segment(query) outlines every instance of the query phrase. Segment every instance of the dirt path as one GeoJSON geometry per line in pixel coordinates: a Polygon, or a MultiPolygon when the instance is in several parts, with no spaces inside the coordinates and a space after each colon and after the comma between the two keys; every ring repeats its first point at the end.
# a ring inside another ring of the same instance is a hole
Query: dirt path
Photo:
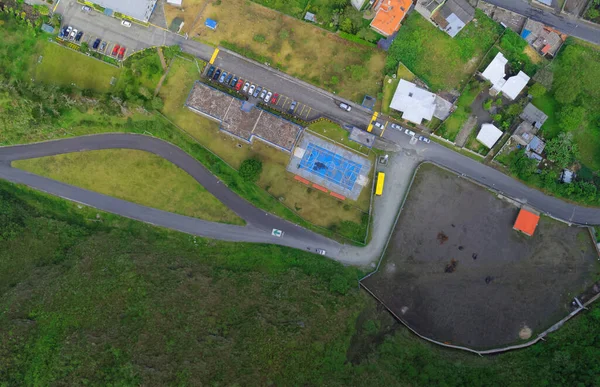
{"type": "MultiPolygon", "coordinates": [[[[163,83],[167,76],[170,70],[172,62],[171,62],[167,68],[163,75],[160,79],[155,90],[154,95],[156,97],[158,95],[163,83]]],[[[162,54],[160,54],[161,58],[161,62],[162,60],[164,65],[164,59],[162,56],[162,54]]],[[[160,49],[159,52],[161,51],[160,49]]],[[[166,68],[166,63],[165,66],[166,68]]]]}
{"type": "Polygon", "coordinates": [[[474,128],[476,123],[477,123],[477,117],[472,115],[469,118],[462,127],[456,138],[455,142],[457,146],[463,147],[465,144],[469,136],[474,128]]]}
{"type": "Polygon", "coordinates": [[[160,58],[163,70],[164,71],[168,70],[167,69],[167,66],[166,61],[162,52],[162,49],[159,47],[157,47],[157,51],[160,58]]]}

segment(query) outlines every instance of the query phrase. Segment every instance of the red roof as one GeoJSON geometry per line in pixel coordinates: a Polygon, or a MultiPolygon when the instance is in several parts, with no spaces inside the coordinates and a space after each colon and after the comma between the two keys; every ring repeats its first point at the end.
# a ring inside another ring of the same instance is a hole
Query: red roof
{"type": "Polygon", "coordinates": [[[374,29],[387,37],[399,30],[401,22],[412,5],[412,0],[382,0],[379,5],[376,16],[372,21],[370,25],[374,29]]]}
{"type": "Polygon", "coordinates": [[[548,53],[549,49],[551,48],[550,44],[546,44],[541,50],[542,53],[544,54],[548,53]]]}
{"type": "Polygon", "coordinates": [[[529,211],[524,209],[521,209],[515,223],[513,227],[514,229],[522,232],[527,235],[532,237],[539,222],[540,216],[529,211]]]}

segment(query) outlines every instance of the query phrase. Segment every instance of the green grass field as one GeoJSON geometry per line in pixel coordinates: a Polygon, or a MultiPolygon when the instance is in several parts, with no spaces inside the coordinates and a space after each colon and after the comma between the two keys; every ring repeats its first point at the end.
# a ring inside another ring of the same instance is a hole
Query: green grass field
{"type": "Polygon", "coordinates": [[[308,129],[332,140],[356,151],[364,155],[368,156],[370,149],[356,142],[349,139],[350,132],[330,121],[324,120],[312,124],[308,126],[308,129]]]}
{"type": "MultiPolygon", "coordinates": [[[[469,84],[463,91],[456,104],[456,109],[442,124],[437,132],[437,134],[451,141],[455,140],[462,127],[467,121],[470,115],[470,107],[473,103],[478,95],[485,87],[485,83],[474,81],[469,84]]],[[[480,128],[473,128],[476,131],[480,128]]]]}
{"type": "Polygon", "coordinates": [[[63,86],[73,85],[78,88],[83,89],[91,89],[102,92],[111,90],[111,80],[115,77],[115,84],[121,73],[121,69],[56,44],[45,41],[40,41],[38,50],[43,59],[33,69],[33,77],[37,82],[41,82],[63,86]]]}
{"type": "Polygon", "coordinates": [[[397,70],[395,79],[389,76],[385,77],[383,85],[383,92],[381,112],[388,114],[390,111],[390,104],[393,98],[393,96],[400,80],[400,79],[404,79],[408,81],[412,81],[416,78],[414,74],[405,66],[401,63],[400,63],[397,70]]]}
{"type": "Polygon", "coordinates": [[[246,223],[208,192],[189,175],[170,162],[150,153],[134,150],[115,149],[74,153],[40,158],[15,161],[13,166],[39,175],[104,194],[158,209],[206,220],[240,225],[246,223]]]}

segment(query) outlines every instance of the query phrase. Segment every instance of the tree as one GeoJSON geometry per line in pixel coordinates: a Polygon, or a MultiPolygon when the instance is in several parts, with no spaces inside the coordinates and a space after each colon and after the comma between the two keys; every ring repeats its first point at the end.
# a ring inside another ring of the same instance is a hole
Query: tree
{"type": "Polygon", "coordinates": [[[510,170],[513,174],[518,176],[520,179],[527,180],[536,172],[539,162],[537,160],[528,158],[522,150],[521,152],[510,165],[510,170]]]}
{"type": "Polygon", "coordinates": [[[339,26],[340,30],[348,33],[352,33],[352,22],[350,18],[344,18],[340,24],[339,26]]]}
{"type": "Polygon", "coordinates": [[[547,90],[543,85],[539,83],[535,83],[534,85],[529,88],[529,94],[536,98],[542,97],[547,91],[547,90]]]}
{"type": "Polygon", "coordinates": [[[87,42],[83,42],[80,47],[80,51],[83,53],[85,53],[89,52],[89,44],[87,42]]]}
{"type": "Polygon", "coordinates": [[[548,158],[557,164],[560,168],[565,168],[572,164],[579,156],[578,146],[573,141],[573,137],[572,133],[567,133],[563,132],[548,142],[545,148],[548,158]]]}
{"type": "Polygon", "coordinates": [[[586,109],[580,106],[566,105],[560,110],[559,117],[559,122],[562,128],[567,131],[572,131],[580,127],[581,124],[585,117],[586,109]]]}
{"type": "Polygon", "coordinates": [[[262,172],[262,163],[260,160],[252,158],[254,159],[248,159],[243,161],[240,167],[239,172],[240,176],[245,180],[251,182],[255,182],[259,179],[262,172]]]}

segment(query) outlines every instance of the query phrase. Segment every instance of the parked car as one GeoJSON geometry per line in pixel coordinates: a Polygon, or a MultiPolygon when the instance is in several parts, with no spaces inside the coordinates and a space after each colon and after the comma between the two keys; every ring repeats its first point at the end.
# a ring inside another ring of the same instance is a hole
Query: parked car
{"type": "Polygon", "coordinates": [[[414,132],[409,129],[405,129],[405,132],[404,133],[412,137],[414,137],[416,135],[415,132],[414,132]]]}
{"type": "Polygon", "coordinates": [[[273,229],[272,231],[272,235],[278,237],[282,237],[284,234],[284,232],[280,230],[276,229],[273,229]]]}
{"type": "Polygon", "coordinates": [[[131,22],[126,20],[122,20],[121,23],[122,26],[128,27],[128,28],[132,26],[132,23],[131,22]]]}
{"type": "Polygon", "coordinates": [[[247,92],[250,86],[250,83],[248,82],[246,82],[243,87],[242,92],[245,92],[243,93],[247,92]]]}
{"type": "Polygon", "coordinates": [[[275,93],[271,99],[271,101],[270,99],[271,104],[277,104],[279,98],[279,94],[277,93],[275,93]]]}
{"type": "Polygon", "coordinates": [[[217,69],[212,79],[215,80],[216,80],[220,77],[221,73],[221,69],[217,69]]]}
{"type": "Polygon", "coordinates": [[[225,71],[223,71],[218,81],[220,82],[218,83],[223,83],[225,80],[227,76],[227,72],[225,71]]]}
{"type": "Polygon", "coordinates": [[[229,86],[231,87],[235,87],[238,81],[238,77],[236,76],[237,77],[233,77],[233,79],[229,82],[229,86]]]}
{"type": "Polygon", "coordinates": [[[326,250],[320,249],[316,249],[317,254],[324,255],[326,254],[326,250]]]}
{"type": "Polygon", "coordinates": [[[293,113],[297,105],[297,101],[292,101],[292,102],[288,110],[288,113],[291,114],[293,113]]]}
{"type": "Polygon", "coordinates": [[[120,48],[120,45],[115,45],[113,49],[111,54],[112,56],[116,56],[120,48]]]}
{"type": "Polygon", "coordinates": [[[208,71],[207,73],[207,77],[210,78],[212,77],[214,73],[216,68],[214,67],[216,66],[211,66],[208,71]]]}
{"type": "Polygon", "coordinates": [[[105,49],[107,45],[107,42],[105,41],[103,41],[100,46],[99,51],[104,52],[105,49]]]}
{"type": "Polygon", "coordinates": [[[229,85],[233,77],[233,74],[230,74],[225,80],[225,84],[228,85],[229,85]]]}
{"type": "Polygon", "coordinates": [[[244,81],[241,79],[239,79],[236,84],[235,86],[235,90],[237,91],[241,91],[240,90],[244,84],[244,81]]]}
{"type": "Polygon", "coordinates": [[[78,30],[77,29],[73,29],[70,34],[69,37],[70,40],[73,40],[74,39],[78,32],[78,30]]]}
{"type": "Polygon", "coordinates": [[[78,42],[80,41],[84,33],[83,31],[79,31],[75,37],[75,41],[78,42]]]}
{"type": "Polygon", "coordinates": [[[59,37],[64,37],[68,36],[70,32],[69,28],[70,28],[69,26],[65,26],[61,31],[59,35],[59,37]]]}
{"type": "Polygon", "coordinates": [[[272,96],[272,92],[270,91],[269,91],[264,98],[265,103],[269,103],[269,100],[270,102],[272,96]]]}
{"type": "Polygon", "coordinates": [[[259,85],[255,90],[253,94],[252,93],[253,97],[258,97],[258,96],[260,93],[262,89],[261,85],[260,87],[259,85]]]}
{"type": "Polygon", "coordinates": [[[249,96],[252,96],[255,91],[255,85],[252,84],[249,88],[248,93],[249,96]]]}
{"type": "Polygon", "coordinates": [[[430,139],[426,137],[422,136],[421,137],[420,135],[418,139],[423,142],[428,143],[430,143],[430,139]]]}
{"type": "Polygon", "coordinates": [[[349,112],[350,110],[351,112],[351,106],[347,105],[349,104],[344,103],[340,103],[339,106],[342,109],[349,112]]]}
{"type": "Polygon", "coordinates": [[[262,100],[264,100],[266,95],[268,91],[267,89],[263,89],[261,93],[260,94],[259,98],[262,100]]]}
{"type": "Polygon", "coordinates": [[[383,129],[384,126],[380,122],[374,121],[372,122],[374,126],[378,128],[383,129]]]}
{"type": "Polygon", "coordinates": [[[120,50],[119,51],[118,55],[118,59],[123,59],[126,49],[126,47],[122,46],[120,50]]]}
{"type": "Polygon", "coordinates": [[[95,50],[98,49],[99,46],[101,42],[101,40],[102,39],[98,38],[94,41],[92,48],[95,50]]]}
{"type": "Polygon", "coordinates": [[[390,127],[393,129],[402,130],[402,128],[398,125],[394,123],[390,124],[390,127]]]}
{"type": "Polygon", "coordinates": [[[69,38],[70,35],[73,29],[71,26],[67,26],[69,27],[66,27],[66,34],[65,32],[64,37],[65,39],[69,38]]]}
{"type": "Polygon", "coordinates": [[[92,8],[88,6],[83,5],[85,6],[82,7],[82,11],[88,12],[92,10],[92,8]]]}

